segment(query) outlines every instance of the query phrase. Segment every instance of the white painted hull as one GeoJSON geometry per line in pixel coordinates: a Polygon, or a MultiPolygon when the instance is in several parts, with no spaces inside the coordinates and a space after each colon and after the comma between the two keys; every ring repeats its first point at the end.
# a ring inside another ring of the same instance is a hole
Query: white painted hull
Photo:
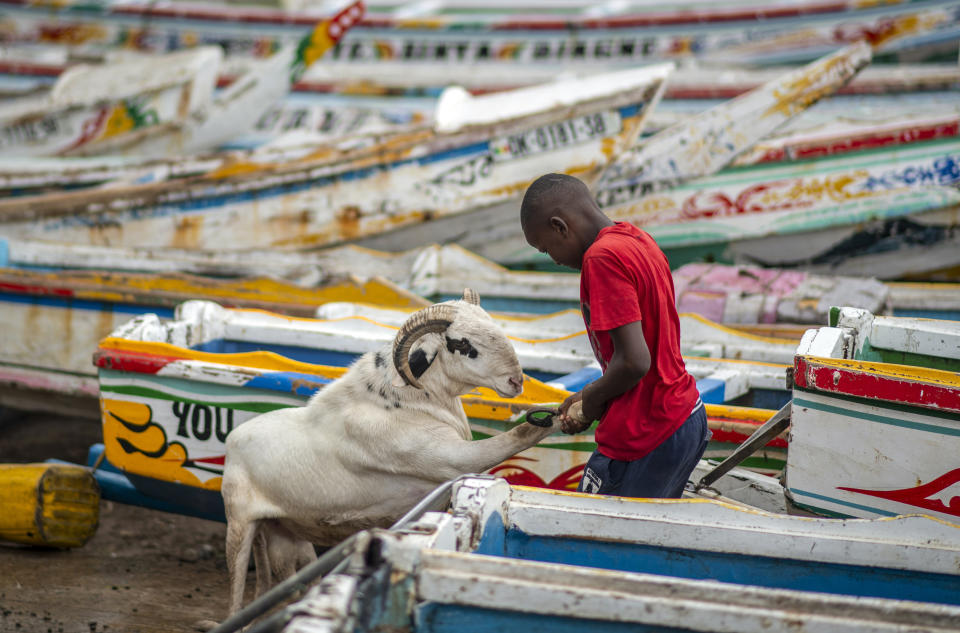
{"type": "Polygon", "coordinates": [[[807,507],[844,516],[881,517],[913,513],[921,513],[956,522],[960,514],[960,469],[957,457],[960,453],[960,415],[951,419],[930,415],[919,409],[905,411],[867,402],[853,401],[817,394],[796,392],[794,396],[786,481],[786,488],[793,501],[807,507]],[[953,477],[927,496],[920,492],[910,496],[911,503],[886,499],[870,494],[875,491],[906,490],[944,478],[952,473],[953,477]]]}
{"type": "Polygon", "coordinates": [[[589,94],[580,102],[565,91],[563,101],[544,101],[544,106],[508,121],[477,125],[467,120],[462,131],[443,134],[424,129],[410,130],[406,145],[393,152],[387,149],[398,137],[389,137],[382,151],[349,163],[321,162],[315,167],[280,164],[273,169],[258,166],[252,174],[210,176],[185,183],[164,183],[97,192],[86,192],[0,204],[0,233],[8,237],[43,239],[85,244],[238,250],[271,247],[312,247],[332,244],[441,216],[451,216],[516,198],[532,180],[547,171],[563,171],[590,178],[633,143],[649,111],[658,101],[669,68],[664,66],[614,75],[603,96],[589,94]]]}

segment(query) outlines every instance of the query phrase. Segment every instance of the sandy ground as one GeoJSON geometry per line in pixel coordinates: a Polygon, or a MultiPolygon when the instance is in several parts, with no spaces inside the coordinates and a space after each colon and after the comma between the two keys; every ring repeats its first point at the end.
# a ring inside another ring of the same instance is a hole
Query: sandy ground
{"type": "MultiPolygon", "coordinates": [[[[100,524],[94,537],[84,547],[68,551],[0,544],[0,631],[23,633],[93,633],[112,630],[121,633],[171,633],[194,630],[195,621],[224,618],[228,593],[224,546],[224,524],[101,500],[100,524]]],[[[24,463],[56,458],[83,463],[89,444],[101,441],[100,427],[95,421],[4,411],[0,413],[0,463],[24,463]]],[[[252,598],[252,572],[247,587],[252,598]]]]}

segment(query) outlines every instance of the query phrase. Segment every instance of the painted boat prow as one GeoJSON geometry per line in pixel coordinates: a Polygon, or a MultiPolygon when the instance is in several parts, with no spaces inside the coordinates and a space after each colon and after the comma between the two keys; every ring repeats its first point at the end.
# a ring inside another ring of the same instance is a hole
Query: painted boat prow
{"type": "Polygon", "coordinates": [[[470,127],[487,125],[540,112],[572,107],[582,102],[610,98],[623,91],[658,82],[662,87],[651,99],[651,110],[661,97],[667,80],[675,68],[673,63],[664,63],[633,69],[601,73],[591,76],[572,79],[559,79],[509,91],[473,96],[462,88],[455,86],[445,89],[438,101],[434,116],[434,128],[440,132],[456,132],[470,127]]]}
{"type": "Polygon", "coordinates": [[[715,173],[740,153],[787,122],[823,97],[830,94],[854,77],[872,58],[871,47],[865,42],[858,42],[694,117],[691,121],[679,124],[654,136],[610,165],[605,171],[596,187],[597,197],[605,206],[617,199],[617,187],[636,190],[638,186],[649,192],[691,179],[715,173]]]}
{"type": "Polygon", "coordinates": [[[794,503],[817,512],[845,516],[874,517],[920,511],[954,522],[960,515],[960,390],[960,323],[955,321],[875,316],[864,310],[840,308],[831,311],[831,326],[808,331],[802,338],[794,365],[793,411],[790,448],[785,473],[785,489],[794,503]]]}

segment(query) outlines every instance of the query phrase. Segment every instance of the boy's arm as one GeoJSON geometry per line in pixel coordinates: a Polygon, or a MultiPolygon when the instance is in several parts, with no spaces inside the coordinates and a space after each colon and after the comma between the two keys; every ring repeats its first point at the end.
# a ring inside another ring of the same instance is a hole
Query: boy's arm
{"type": "Polygon", "coordinates": [[[560,407],[561,421],[565,418],[567,410],[572,403],[582,399],[584,419],[590,423],[601,417],[607,402],[634,387],[648,373],[651,363],[650,353],[644,338],[641,321],[635,321],[610,330],[614,351],[606,370],[600,378],[586,386],[582,391],[569,397],[560,407]]]}

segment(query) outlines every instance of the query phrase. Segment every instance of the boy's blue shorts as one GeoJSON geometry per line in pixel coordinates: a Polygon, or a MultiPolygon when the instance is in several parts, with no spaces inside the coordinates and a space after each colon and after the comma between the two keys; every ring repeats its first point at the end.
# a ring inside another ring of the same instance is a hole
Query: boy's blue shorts
{"type": "Polygon", "coordinates": [[[691,473],[704,452],[710,436],[705,409],[701,402],[683,424],[669,437],[649,454],[635,461],[621,461],[612,459],[595,450],[586,465],[577,491],[582,492],[630,497],[659,498],[680,498],[691,473]]]}

